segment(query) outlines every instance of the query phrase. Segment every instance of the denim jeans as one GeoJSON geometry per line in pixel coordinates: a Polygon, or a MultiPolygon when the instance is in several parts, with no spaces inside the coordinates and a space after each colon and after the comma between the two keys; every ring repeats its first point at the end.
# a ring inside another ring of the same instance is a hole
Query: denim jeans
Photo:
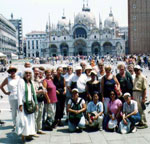
{"type": "Polygon", "coordinates": [[[131,121],[131,122],[133,126],[138,122],[142,121],[141,120],[141,117],[139,113],[139,112],[135,115],[133,115],[127,118],[131,121]]]}
{"type": "Polygon", "coordinates": [[[74,132],[75,131],[77,126],[80,128],[85,128],[85,118],[86,117],[82,116],[78,125],[76,125],[72,123],[69,121],[68,122],[69,131],[72,132],[74,132]]]}

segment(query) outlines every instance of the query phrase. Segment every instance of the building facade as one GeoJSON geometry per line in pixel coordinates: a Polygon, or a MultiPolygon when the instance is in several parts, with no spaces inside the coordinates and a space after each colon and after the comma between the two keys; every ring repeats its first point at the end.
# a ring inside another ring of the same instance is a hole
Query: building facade
{"type": "Polygon", "coordinates": [[[11,14],[11,19],[9,20],[15,27],[17,31],[16,34],[18,42],[18,55],[24,54],[23,53],[23,38],[22,25],[22,19],[13,19],[13,14],[11,14]]]}
{"type": "Polygon", "coordinates": [[[43,57],[42,43],[45,39],[46,37],[46,33],[42,31],[33,31],[30,33],[26,34],[26,38],[24,42],[25,44],[25,46],[24,46],[26,50],[25,55],[25,56],[30,58],[33,57],[43,57]]]}
{"type": "Polygon", "coordinates": [[[16,55],[17,51],[17,44],[16,33],[16,29],[14,25],[2,15],[0,13],[0,52],[4,53],[5,54],[9,57],[11,56],[11,53],[15,53],[16,55]]]}
{"type": "Polygon", "coordinates": [[[108,54],[113,55],[124,55],[126,46],[125,47],[126,41],[127,40],[121,36],[123,35],[120,35],[120,28],[117,21],[115,19],[111,9],[108,18],[105,19],[104,24],[102,21],[99,15],[99,23],[97,27],[97,25],[95,17],[88,6],[84,4],[81,12],[78,13],[74,18],[74,22],[72,23],[63,15],[56,26],[52,25],[47,25],[46,28],[46,35],[47,33],[46,39],[43,45],[43,51],[44,57],[57,56],[59,55],[66,56],[87,55],[85,56],[94,55],[100,55],[100,56],[108,54]]]}
{"type": "Polygon", "coordinates": [[[146,54],[150,54],[150,0],[128,0],[128,19],[129,25],[128,23],[129,31],[129,47],[130,53],[135,54],[141,54],[145,53],[146,54]]]}

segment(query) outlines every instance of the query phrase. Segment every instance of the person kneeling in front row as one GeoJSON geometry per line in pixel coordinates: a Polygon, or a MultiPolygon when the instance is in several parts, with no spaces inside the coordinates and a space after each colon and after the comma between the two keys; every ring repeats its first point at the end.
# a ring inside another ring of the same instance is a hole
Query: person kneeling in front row
{"type": "Polygon", "coordinates": [[[102,102],[99,101],[99,99],[98,92],[95,91],[93,95],[93,101],[89,102],[87,108],[88,119],[89,123],[89,127],[92,128],[98,128],[101,132],[102,130],[102,124],[104,115],[103,114],[103,106],[102,102]]]}
{"type": "MultiPolygon", "coordinates": [[[[139,122],[140,122],[141,118],[140,113],[139,115],[137,103],[135,100],[131,100],[131,96],[130,93],[125,93],[123,97],[124,97],[125,102],[123,106],[123,121],[120,122],[120,126],[123,124],[123,125],[128,127],[125,133],[132,132],[132,133],[136,132],[136,129],[135,124],[139,122]]],[[[121,134],[122,132],[121,126],[120,128],[121,134]]]]}
{"type": "Polygon", "coordinates": [[[86,106],[85,101],[81,98],[79,96],[78,89],[74,88],[72,91],[72,100],[71,98],[68,102],[67,110],[69,113],[69,119],[68,124],[70,133],[71,132],[73,132],[77,130],[77,126],[79,129],[79,130],[83,130],[81,129],[85,128],[85,118],[83,112],[85,112],[86,108],[86,106]]]}

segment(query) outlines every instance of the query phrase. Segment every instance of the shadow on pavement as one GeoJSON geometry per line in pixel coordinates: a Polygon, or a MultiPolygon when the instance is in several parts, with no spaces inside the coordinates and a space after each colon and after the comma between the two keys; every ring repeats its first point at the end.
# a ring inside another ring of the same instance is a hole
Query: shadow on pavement
{"type": "Polygon", "coordinates": [[[2,126],[0,126],[0,130],[14,129],[13,128],[13,126],[5,126],[5,124],[2,126]]]}
{"type": "Polygon", "coordinates": [[[64,128],[65,129],[57,129],[58,132],[66,133],[70,133],[68,129],[64,128]]]}
{"type": "Polygon", "coordinates": [[[5,144],[22,144],[22,141],[20,137],[14,133],[7,133],[5,138],[0,138],[0,143],[5,144]]]}

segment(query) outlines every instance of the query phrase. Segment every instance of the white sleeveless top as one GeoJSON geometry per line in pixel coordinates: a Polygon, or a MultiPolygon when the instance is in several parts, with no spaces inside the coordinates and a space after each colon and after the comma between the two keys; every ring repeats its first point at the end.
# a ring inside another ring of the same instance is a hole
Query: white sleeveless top
{"type": "Polygon", "coordinates": [[[8,84],[7,86],[8,88],[9,93],[10,91],[9,100],[14,100],[18,99],[17,96],[17,90],[18,82],[20,78],[21,77],[17,76],[15,77],[17,78],[13,79],[10,77],[8,77],[8,84]]]}

